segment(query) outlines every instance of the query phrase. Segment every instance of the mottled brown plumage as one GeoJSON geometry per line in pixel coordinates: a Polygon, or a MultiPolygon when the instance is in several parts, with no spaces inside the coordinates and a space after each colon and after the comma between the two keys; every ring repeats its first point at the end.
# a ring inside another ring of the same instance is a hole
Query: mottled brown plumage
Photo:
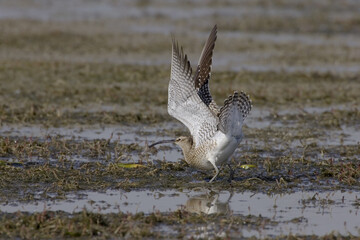
{"type": "Polygon", "coordinates": [[[204,161],[201,159],[206,159],[206,156],[208,148],[212,148],[216,146],[216,142],[214,141],[210,141],[205,145],[200,146],[202,147],[197,147],[194,145],[191,137],[187,137],[182,136],[180,137],[179,137],[175,140],[175,144],[179,145],[181,148],[183,152],[185,160],[189,165],[193,167],[198,169],[205,170],[213,169],[213,165],[208,161],[204,161]]]}
{"type": "MultiPolygon", "coordinates": [[[[210,181],[211,182],[216,178],[219,173],[217,165],[221,166],[227,162],[239,144],[242,138],[242,124],[251,109],[251,102],[248,96],[242,92],[240,94],[236,92],[225,100],[223,108],[219,108],[214,101],[211,96],[209,88],[209,82],[211,74],[212,55],[215,44],[217,29],[215,24],[204,47],[194,76],[192,76],[191,65],[183,51],[173,39],[171,70],[171,76],[168,91],[168,110],[169,114],[184,124],[190,131],[192,137],[180,137],[175,140],[170,140],[181,147],[186,162],[193,167],[204,170],[208,170],[215,169],[216,173],[210,181]]],[[[168,141],[162,141],[151,145],[152,146],[159,143],[170,142],[168,141]]]]}

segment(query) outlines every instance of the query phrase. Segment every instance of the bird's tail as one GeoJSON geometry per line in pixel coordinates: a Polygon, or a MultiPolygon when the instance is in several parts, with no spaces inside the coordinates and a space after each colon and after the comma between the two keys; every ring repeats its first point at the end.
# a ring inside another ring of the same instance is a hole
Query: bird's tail
{"type": "Polygon", "coordinates": [[[249,113],[252,107],[251,101],[249,97],[246,93],[242,92],[238,93],[239,92],[234,92],[234,94],[229,96],[224,102],[223,108],[221,107],[219,115],[219,129],[225,134],[230,134],[235,137],[242,137],[242,125],[244,120],[249,113]]]}

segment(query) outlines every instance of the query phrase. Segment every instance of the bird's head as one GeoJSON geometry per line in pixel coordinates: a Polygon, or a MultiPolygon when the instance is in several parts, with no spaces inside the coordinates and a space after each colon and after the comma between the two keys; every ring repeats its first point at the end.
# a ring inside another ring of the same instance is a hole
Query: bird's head
{"type": "Polygon", "coordinates": [[[174,143],[180,146],[183,150],[188,149],[190,149],[192,146],[193,142],[191,137],[181,136],[177,138],[176,138],[174,143]]]}

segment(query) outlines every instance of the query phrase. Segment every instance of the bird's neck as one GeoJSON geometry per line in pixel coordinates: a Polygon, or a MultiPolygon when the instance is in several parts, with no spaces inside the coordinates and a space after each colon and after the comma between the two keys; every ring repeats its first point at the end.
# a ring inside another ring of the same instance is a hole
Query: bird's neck
{"type": "Polygon", "coordinates": [[[183,152],[184,156],[186,162],[188,162],[188,160],[192,158],[193,143],[192,139],[189,138],[189,141],[185,144],[182,145],[181,148],[183,152]]]}

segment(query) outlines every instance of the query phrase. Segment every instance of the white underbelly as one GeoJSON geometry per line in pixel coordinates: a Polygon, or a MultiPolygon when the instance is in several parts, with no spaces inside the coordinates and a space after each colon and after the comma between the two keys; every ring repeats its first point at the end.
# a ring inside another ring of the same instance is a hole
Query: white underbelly
{"type": "Polygon", "coordinates": [[[237,139],[231,136],[228,136],[222,133],[223,132],[219,132],[214,136],[215,138],[217,143],[217,147],[210,153],[209,154],[209,159],[210,161],[214,161],[216,165],[221,165],[225,163],[231,157],[235,150],[238,146],[242,138],[238,139],[237,139]]]}

